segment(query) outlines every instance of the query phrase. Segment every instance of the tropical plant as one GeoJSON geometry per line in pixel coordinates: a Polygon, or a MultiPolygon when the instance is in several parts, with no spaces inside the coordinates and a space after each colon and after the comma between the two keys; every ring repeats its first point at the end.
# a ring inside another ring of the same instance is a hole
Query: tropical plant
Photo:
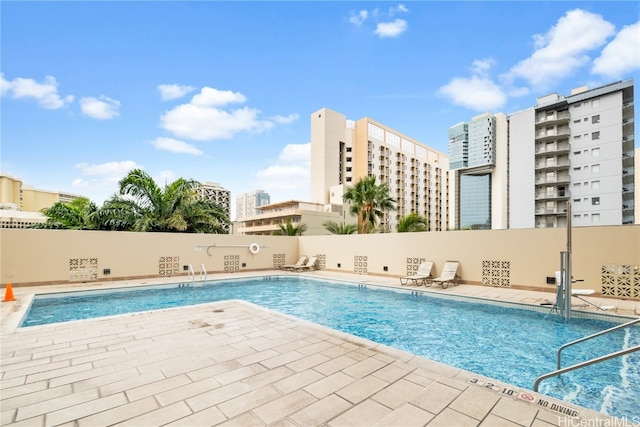
{"type": "Polygon", "coordinates": [[[306,231],[307,227],[306,225],[301,223],[297,226],[292,223],[291,219],[288,219],[284,224],[282,223],[278,224],[278,229],[272,232],[272,235],[285,236],[300,236],[306,231]]]}
{"type": "Polygon", "coordinates": [[[98,209],[96,205],[87,198],[81,197],[68,202],[56,202],[51,207],[42,209],[41,212],[48,217],[45,223],[35,225],[31,228],[48,229],[62,229],[85,230],[95,229],[99,228],[95,215],[98,209]]]}
{"type": "Polygon", "coordinates": [[[357,232],[357,225],[351,224],[340,223],[333,221],[325,221],[322,225],[332,234],[339,234],[344,235],[349,234],[353,234],[357,232]]]}
{"type": "Polygon", "coordinates": [[[401,218],[398,223],[397,232],[422,232],[428,230],[428,219],[425,217],[415,212],[411,212],[411,213],[401,218]]]}
{"type": "Polygon", "coordinates": [[[217,233],[224,232],[225,227],[230,221],[222,208],[214,202],[203,198],[196,193],[201,184],[194,180],[188,180],[181,178],[161,189],[149,174],[140,169],[133,169],[119,183],[119,194],[114,196],[104,204],[97,216],[100,223],[112,230],[150,231],[161,232],[188,232],[217,233]]]}
{"type": "Polygon", "coordinates": [[[396,208],[394,199],[390,197],[390,190],[387,183],[376,184],[376,176],[368,176],[362,178],[353,186],[347,189],[343,196],[343,200],[351,203],[350,212],[355,215],[358,215],[360,230],[361,233],[371,233],[375,232],[378,222],[383,215],[385,210],[395,210],[396,208]]]}

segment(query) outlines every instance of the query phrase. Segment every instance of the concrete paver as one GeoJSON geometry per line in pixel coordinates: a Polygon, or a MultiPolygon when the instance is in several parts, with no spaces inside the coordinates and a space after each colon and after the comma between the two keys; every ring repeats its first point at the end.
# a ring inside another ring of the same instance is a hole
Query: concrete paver
{"type": "MultiPolygon", "coordinates": [[[[557,426],[568,425],[566,415],[473,384],[468,380],[475,374],[294,318],[241,301],[226,301],[202,305],[58,324],[16,329],[20,310],[25,310],[33,289],[16,288],[17,302],[2,303],[2,340],[0,374],[1,410],[0,421],[3,426],[53,426],[150,425],[197,426],[201,425],[240,426],[410,426],[414,425],[443,426],[557,426]]],[[[435,288],[429,291],[537,304],[554,295],[546,293],[461,285],[444,290],[435,288]]],[[[546,397],[545,401],[554,401],[579,413],[573,423],[609,420],[605,415],[546,397]]],[[[629,301],[613,303],[606,298],[606,303],[624,312],[640,313],[640,303],[629,301]]],[[[367,283],[393,286],[398,279],[366,276],[367,283]]],[[[316,272],[318,277],[354,279],[353,275],[316,272]]],[[[45,290],[62,290],[65,286],[51,286],[45,290]]],[[[531,397],[538,394],[525,390],[531,397]]]]}

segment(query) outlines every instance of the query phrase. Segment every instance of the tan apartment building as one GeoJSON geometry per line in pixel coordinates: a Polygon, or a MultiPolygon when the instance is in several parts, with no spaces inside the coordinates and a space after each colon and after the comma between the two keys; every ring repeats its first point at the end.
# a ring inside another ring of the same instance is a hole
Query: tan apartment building
{"type": "Polygon", "coordinates": [[[37,223],[42,223],[46,221],[46,217],[40,213],[41,210],[52,206],[58,202],[69,202],[82,196],[45,190],[36,189],[30,186],[25,186],[20,179],[4,174],[0,174],[0,228],[26,228],[37,223]]]}
{"type": "Polygon", "coordinates": [[[292,200],[256,207],[256,213],[252,215],[245,215],[240,223],[236,224],[234,234],[253,235],[270,235],[275,231],[279,229],[279,225],[291,221],[293,225],[298,226],[303,223],[306,227],[305,235],[325,235],[330,234],[322,224],[326,221],[342,222],[343,219],[341,206],[336,206],[292,200]]]}
{"type": "Polygon", "coordinates": [[[378,183],[388,183],[390,190],[390,196],[397,201],[397,210],[385,212],[380,225],[386,231],[395,231],[400,218],[415,212],[429,219],[429,230],[436,231],[449,229],[449,202],[450,198],[449,171],[449,157],[402,133],[367,117],[355,121],[349,120],[342,114],[325,107],[311,114],[311,201],[323,205],[339,203],[334,194],[354,184],[360,179],[367,176],[375,176],[378,183]]]}

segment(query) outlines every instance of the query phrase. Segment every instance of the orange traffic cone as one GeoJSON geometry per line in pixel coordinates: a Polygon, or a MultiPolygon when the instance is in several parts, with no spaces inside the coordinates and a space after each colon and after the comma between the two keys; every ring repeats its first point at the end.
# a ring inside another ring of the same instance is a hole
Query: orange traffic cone
{"type": "Polygon", "coordinates": [[[15,301],[15,297],[14,297],[11,283],[7,283],[7,285],[4,300],[3,298],[2,302],[15,301]]]}

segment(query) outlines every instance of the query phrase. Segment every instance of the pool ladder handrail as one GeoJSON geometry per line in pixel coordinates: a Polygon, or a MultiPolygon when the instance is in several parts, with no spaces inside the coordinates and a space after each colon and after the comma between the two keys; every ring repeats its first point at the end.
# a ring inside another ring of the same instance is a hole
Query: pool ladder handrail
{"type": "Polygon", "coordinates": [[[585,337],[579,339],[565,344],[558,348],[557,353],[557,370],[548,373],[540,376],[536,380],[534,384],[534,391],[538,391],[539,384],[542,380],[584,367],[589,366],[604,361],[638,351],[640,351],[640,345],[615,352],[579,363],[565,368],[561,368],[561,353],[563,349],[572,345],[603,335],[607,334],[616,330],[624,328],[640,322],[640,318],[630,321],[585,337]]]}
{"type": "Polygon", "coordinates": [[[193,268],[191,264],[189,264],[188,267],[188,271],[187,276],[189,281],[193,284],[195,283],[195,273],[193,268]]]}
{"type": "Polygon", "coordinates": [[[207,271],[204,265],[205,264],[200,264],[200,267],[199,280],[201,280],[205,282],[207,281],[207,271]]]}

